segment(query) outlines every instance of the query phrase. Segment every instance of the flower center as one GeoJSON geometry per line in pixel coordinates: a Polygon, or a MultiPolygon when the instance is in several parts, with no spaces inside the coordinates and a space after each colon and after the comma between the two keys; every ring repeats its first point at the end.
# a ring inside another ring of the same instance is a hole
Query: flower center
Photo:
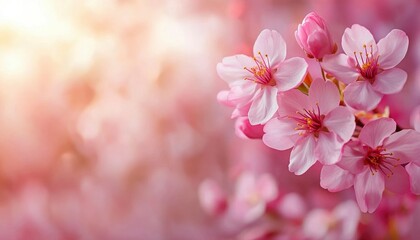
{"type": "Polygon", "coordinates": [[[250,80],[263,85],[274,86],[277,84],[276,83],[272,76],[272,68],[271,70],[269,59],[267,54],[266,53],[263,58],[263,56],[260,51],[259,53],[258,51],[259,56],[258,60],[257,57],[253,57],[254,62],[255,61],[256,65],[255,67],[247,68],[249,67],[245,67],[243,68],[252,74],[253,74],[253,78],[245,78],[245,80],[250,80]]]}
{"type": "Polygon", "coordinates": [[[367,153],[364,160],[364,164],[369,166],[370,170],[373,176],[376,172],[380,171],[389,178],[393,174],[392,167],[394,167],[398,166],[397,161],[401,160],[398,158],[393,157],[393,153],[389,153],[385,151],[387,150],[381,146],[378,146],[375,150],[370,147],[366,146],[368,149],[367,153]]]}
{"type": "Polygon", "coordinates": [[[370,47],[370,52],[368,52],[367,47],[366,45],[363,45],[365,52],[359,52],[359,56],[357,56],[357,52],[354,52],[354,56],[357,63],[357,68],[360,73],[363,77],[363,78],[368,80],[373,83],[375,77],[378,72],[379,68],[379,66],[378,62],[379,56],[375,57],[373,55],[373,48],[371,44],[370,47]],[[359,60],[360,57],[360,62],[359,60]]]}
{"type": "Polygon", "coordinates": [[[320,130],[321,131],[329,132],[328,131],[328,129],[324,126],[323,125],[323,121],[325,117],[325,115],[321,115],[320,113],[320,109],[318,104],[316,104],[317,106],[316,112],[313,108],[312,110],[303,109],[303,112],[298,112],[296,113],[300,116],[296,117],[291,117],[296,120],[298,126],[294,129],[301,131],[298,135],[309,134],[314,134],[315,137],[319,137],[320,130]]]}

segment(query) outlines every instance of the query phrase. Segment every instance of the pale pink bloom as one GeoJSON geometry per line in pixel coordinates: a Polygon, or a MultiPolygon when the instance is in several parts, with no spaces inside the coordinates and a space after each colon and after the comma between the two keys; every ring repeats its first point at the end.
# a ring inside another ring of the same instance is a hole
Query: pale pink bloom
{"type": "Polygon", "coordinates": [[[295,193],[288,193],[282,197],[277,207],[277,211],[283,216],[290,219],[300,219],[305,215],[307,210],[306,205],[304,200],[299,194],[295,193]]]}
{"type": "Polygon", "coordinates": [[[235,126],[235,132],[237,136],[246,139],[261,139],[264,133],[263,129],[264,125],[251,125],[248,118],[246,117],[239,117],[236,119],[235,126]]]}
{"type": "Polygon", "coordinates": [[[302,81],[307,71],[307,64],[304,59],[296,57],[285,60],[286,54],[286,44],[282,37],[277,31],[265,29],[261,32],[256,41],[253,48],[254,57],[249,57],[245,55],[236,55],[224,58],[217,66],[217,71],[220,77],[229,84],[230,90],[224,97],[226,102],[238,109],[242,109],[244,106],[249,105],[249,110],[247,114],[251,125],[264,124],[273,117],[278,108],[277,99],[277,93],[289,90],[298,86],[302,81]]]}
{"type": "Polygon", "coordinates": [[[278,197],[278,192],[277,185],[275,179],[271,175],[267,174],[263,174],[259,176],[249,172],[243,172],[239,178],[236,184],[234,198],[231,204],[232,208],[232,213],[235,218],[246,223],[252,222],[260,217],[265,213],[267,205],[273,201],[278,197]]]}
{"type": "MultiPolygon", "coordinates": [[[[417,156],[420,156],[420,133],[410,129],[403,130],[395,133],[396,128],[396,124],[394,120],[389,118],[382,118],[370,122],[363,127],[357,140],[351,141],[344,146],[341,160],[337,165],[341,168],[348,171],[354,175],[354,188],[357,201],[362,212],[374,212],[379,205],[382,198],[382,194],[385,188],[391,191],[399,193],[403,193],[407,192],[409,187],[408,176],[402,165],[414,161],[419,161],[417,156]]],[[[338,171],[335,173],[331,173],[331,178],[340,179],[343,175],[338,171]]]]}
{"type": "Polygon", "coordinates": [[[384,94],[394,94],[402,90],[407,78],[407,73],[399,68],[394,67],[399,64],[406,54],[409,41],[407,35],[403,31],[396,29],[392,30],[388,35],[377,43],[371,33],[365,27],[355,24],[351,28],[347,28],[344,33],[342,39],[342,46],[345,54],[326,56],[321,64],[324,69],[341,81],[349,85],[344,89],[344,99],[347,105],[359,110],[371,110],[375,108],[381,100],[384,94]]]}
{"type": "Polygon", "coordinates": [[[347,201],[340,204],[332,211],[328,211],[323,209],[317,209],[313,210],[309,213],[304,221],[303,226],[303,231],[308,239],[317,239],[330,240],[343,239],[347,240],[356,239],[357,233],[357,228],[361,214],[355,202],[351,201],[347,201]]]}
{"type": "Polygon", "coordinates": [[[330,81],[325,82],[321,79],[315,79],[309,90],[308,97],[296,89],[279,95],[279,117],[271,120],[265,125],[264,130],[263,142],[270,147],[279,150],[285,150],[293,147],[290,158],[289,170],[298,175],[305,173],[317,160],[326,165],[334,164],[339,161],[342,147],[346,142],[350,140],[355,128],[355,122],[353,114],[345,107],[339,106],[340,98],[339,93],[335,85],[330,81]]]}
{"type": "Polygon", "coordinates": [[[200,203],[202,207],[208,214],[213,215],[218,215],[224,213],[226,209],[228,204],[227,199],[225,192],[221,189],[220,185],[213,180],[207,179],[201,183],[199,189],[199,197],[200,203]]]}
{"type": "Polygon", "coordinates": [[[326,55],[335,53],[337,49],[337,45],[334,43],[330,33],[323,18],[322,18],[317,14],[312,12],[306,15],[301,24],[298,25],[298,28],[295,32],[295,36],[297,41],[299,45],[306,53],[310,58],[315,58],[321,60],[326,55]]]}

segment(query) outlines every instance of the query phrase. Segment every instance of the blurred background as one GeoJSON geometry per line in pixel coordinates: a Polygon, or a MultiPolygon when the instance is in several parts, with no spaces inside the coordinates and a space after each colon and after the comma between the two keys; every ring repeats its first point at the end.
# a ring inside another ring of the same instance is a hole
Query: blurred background
{"type": "MultiPolygon", "coordinates": [[[[287,57],[306,57],[295,41],[294,31],[307,13],[315,11],[326,20],[335,41],[340,45],[343,30],[355,23],[367,26],[378,41],[394,28],[404,29],[410,40],[408,54],[399,67],[408,72],[408,81],[402,93],[385,98],[382,104],[390,107],[392,116],[404,127],[411,127],[410,112],[420,104],[420,2],[416,0],[359,0],[351,1],[329,0],[226,0],[201,1],[197,0],[0,0],[0,239],[138,239],[147,240],[184,239],[236,239],[238,231],[204,212],[200,205],[198,194],[199,185],[205,179],[214,179],[228,191],[232,188],[232,180],[244,169],[273,174],[282,193],[297,192],[305,198],[312,197],[308,206],[330,208],[336,205],[331,196],[341,199],[354,199],[352,191],[334,195],[319,188],[319,170],[315,167],[304,177],[297,177],[287,171],[288,154],[270,150],[259,141],[242,139],[235,136],[234,123],[230,118],[231,110],[216,102],[216,94],[228,85],[216,75],[216,64],[225,56],[241,53],[251,54],[253,43],[261,30],[267,28],[278,30],[287,42],[287,57]]],[[[420,215],[418,200],[414,200],[417,213],[409,215],[409,220],[402,223],[405,235],[416,236],[414,219],[420,215]]],[[[311,75],[320,75],[315,61],[309,59],[311,75]]],[[[372,217],[366,217],[365,227],[370,226],[372,217]]]]}

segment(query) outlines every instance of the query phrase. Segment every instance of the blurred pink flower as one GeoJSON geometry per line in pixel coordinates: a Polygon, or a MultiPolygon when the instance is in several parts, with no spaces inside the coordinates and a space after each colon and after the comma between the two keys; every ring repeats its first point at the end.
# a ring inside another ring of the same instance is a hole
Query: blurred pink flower
{"type": "Polygon", "coordinates": [[[286,44],[281,35],[277,31],[265,29],[261,32],[256,41],[253,49],[254,57],[250,57],[243,55],[237,55],[224,58],[221,63],[217,63],[217,71],[220,77],[228,83],[231,89],[228,94],[224,96],[225,101],[239,109],[246,105],[250,104],[248,115],[249,120],[252,125],[264,124],[273,117],[278,108],[277,99],[277,93],[289,90],[298,86],[303,79],[306,73],[308,65],[304,59],[296,57],[285,60],[286,54],[286,44]]]}
{"type": "MultiPolygon", "coordinates": [[[[351,141],[344,146],[341,160],[337,165],[355,175],[354,180],[354,188],[357,201],[362,212],[374,212],[379,205],[382,198],[382,194],[385,188],[393,192],[404,193],[408,191],[408,176],[401,164],[405,164],[416,160],[420,154],[420,149],[419,145],[420,139],[420,134],[412,130],[404,130],[394,133],[396,129],[396,124],[394,120],[389,118],[381,118],[368,123],[363,128],[360,133],[358,140],[351,141]]],[[[339,179],[342,177],[338,174],[334,176],[339,179]]]]}
{"type": "Polygon", "coordinates": [[[326,55],[335,53],[337,49],[337,45],[334,43],[330,33],[323,18],[314,12],[312,12],[306,15],[301,24],[298,25],[298,28],[295,33],[296,40],[301,48],[305,51],[309,58],[314,58],[321,60],[326,55]]]}
{"type": "Polygon", "coordinates": [[[235,218],[240,220],[246,223],[249,223],[259,218],[265,213],[267,205],[273,201],[278,197],[278,192],[277,185],[275,179],[271,175],[267,174],[263,174],[259,176],[249,172],[243,172],[236,183],[235,194],[234,198],[231,204],[232,209],[232,213],[235,218]]]}
{"type": "Polygon", "coordinates": [[[213,215],[218,215],[224,213],[227,207],[227,198],[225,193],[221,188],[218,183],[217,184],[214,180],[208,179],[207,179],[201,183],[199,189],[199,199],[202,207],[208,214],[213,215]]]}
{"type": "Polygon", "coordinates": [[[323,209],[315,209],[310,212],[309,213],[304,221],[303,226],[303,230],[308,239],[321,239],[325,240],[346,239],[346,240],[355,239],[357,235],[357,228],[361,214],[356,204],[352,201],[348,201],[340,204],[331,212],[323,209]]]}
{"type": "Polygon", "coordinates": [[[326,165],[330,165],[338,162],[342,147],[346,142],[350,140],[355,128],[355,123],[353,114],[345,107],[339,106],[340,98],[339,93],[336,87],[332,82],[316,79],[312,84],[309,90],[309,97],[296,90],[292,90],[279,96],[279,117],[268,122],[264,128],[265,133],[263,137],[263,141],[267,146],[279,150],[285,150],[293,147],[290,158],[289,170],[297,175],[305,173],[317,160],[326,165]]]}
{"type": "Polygon", "coordinates": [[[344,83],[349,84],[344,91],[344,99],[346,103],[353,108],[360,110],[371,110],[375,108],[385,94],[394,94],[402,90],[407,78],[407,72],[394,67],[400,63],[406,54],[408,47],[409,40],[405,32],[397,29],[392,30],[386,37],[382,39],[376,44],[375,40],[369,30],[355,23],[351,28],[347,28],[344,33],[342,39],[342,46],[345,54],[326,56],[321,64],[324,69],[344,83]]]}

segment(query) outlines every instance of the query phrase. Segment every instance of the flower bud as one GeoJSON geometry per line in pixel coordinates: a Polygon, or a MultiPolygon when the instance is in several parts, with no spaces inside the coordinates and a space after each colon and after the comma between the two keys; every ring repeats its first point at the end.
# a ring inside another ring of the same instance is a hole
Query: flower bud
{"type": "Polygon", "coordinates": [[[337,50],[337,45],[333,41],[325,22],[320,16],[313,12],[311,12],[304,18],[302,24],[299,24],[296,32],[295,30],[295,36],[297,41],[300,46],[306,53],[310,58],[315,58],[321,61],[323,57],[327,54],[334,54],[337,50]]]}

